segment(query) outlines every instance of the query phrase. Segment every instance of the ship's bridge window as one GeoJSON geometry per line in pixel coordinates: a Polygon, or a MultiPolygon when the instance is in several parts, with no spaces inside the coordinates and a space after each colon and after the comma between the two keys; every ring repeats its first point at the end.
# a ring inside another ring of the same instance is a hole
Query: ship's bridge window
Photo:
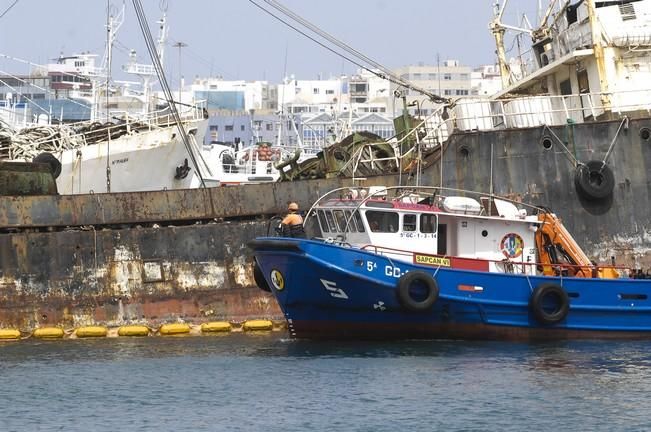
{"type": "Polygon", "coordinates": [[[421,214],[420,219],[420,231],[423,233],[436,233],[437,223],[436,215],[432,214],[421,214]]]}
{"type": "Polygon", "coordinates": [[[317,213],[318,220],[320,227],[322,233],[326,233],[330,231],[326,218],[325,213],[326,212],[322,210],[318,210],[317,213]]]}
{"type": "Polygon", "coordinates": [[[411,232],[416,231],[416,223],[417,219],[415,214],[406,214],[404,215],[403,216],[403,231],[407,231],[411,232]]]}
{"type": "Polygon", "coordinates": [[[343,212],[340,210],[334,210],[335,216],[341,230],[348,232],[363,232],[363,226],[361,230],[358,224],[358,220],[361,220],[358,213],[356,211],[356,217],[352,215],[350,210],[344,210],[342,217],[338,214],[343,212]]]}
{"type": "Polygon", "coordinates": [[[399,216],[397,212],[392,212],[378,211],[368,210],[366,212],[366,216],[370,230],[373,232],[396,232],[399,225],[399,216]]]}
{"type": "Polygon", "coordinates": [[[356,224],[358,232],[365,232],[365,230],[360,213],[359,211],[355,211],[353,214],[353,219],[355,224],[356,224]]]}
{"type": "Polygon", "coordinates": [[[326,210],[324,211],[328,227],[330,232],[338,232],[334,217],[333,216],[331,211],[330,210],[326,210]]]}
{"type": "MultiPolygon", "coordinates": [[[[342,210],[334,210],[333,212],[338,228],[338,232],[342,232],[346,231],[347,224],[347,220],[342,210]]],[[[350,228],[347,229],[350,230],[350,228]]]]}

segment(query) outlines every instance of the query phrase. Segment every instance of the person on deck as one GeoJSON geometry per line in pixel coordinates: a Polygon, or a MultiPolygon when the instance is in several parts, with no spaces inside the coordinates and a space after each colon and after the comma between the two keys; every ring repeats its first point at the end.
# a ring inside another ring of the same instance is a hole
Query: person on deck
{"type": "Polygon", "coordinates": [[[284,237],[306,238],[306,236],[303,225],[303,220],[302,216],[298,212],[299,207],[297,203],[293,202],[288,204],[288,213],[282,221],[281,224],[281,232],[284,237]]]}

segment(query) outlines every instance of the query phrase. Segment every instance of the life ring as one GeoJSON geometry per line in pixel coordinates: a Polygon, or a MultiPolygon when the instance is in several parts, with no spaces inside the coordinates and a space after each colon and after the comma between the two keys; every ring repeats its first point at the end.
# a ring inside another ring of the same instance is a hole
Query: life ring
{"type": "Polygon", "coordinates": [[[254,280],[257,286],[262,290],[267,292],[271,292],[271,290],[264,277],[264,275],[262,271],[257,262],[256,260],[254,263],[254,268],[253,272],[254,280]]]}
{"type": "Polygon", "coordinates": [[[33,163],[48,164],[50,168],[50,170],[55,180],[61,174],[62,166],[60,161],[54,156],[51,153],[45,152],[34,157],[32,161],[33,163]]]}
{"type": "Polygon", "coordinates": [[[423,312],[429,310],[437,300],[439,295],[439,290],[437,282],[432,276],[425,272],[421,271],[410,271],[399,278],[397,285],[397,294],[399,302],[405,309],[416,312],[423,312]],[[426,293],[423,299],[414,298],[412,294],[412,285],[417,282],[421,283],[426,289],[426,293]]]}
{"type": "Polygon", "coordinates": [[[557,324],[565,319],[569,312],[569,297],[563,288],[554,283],[542,283],[534,290],[530,299],[530,309],[537,321],[542,324],[549,325],[557,324]],[[546,306],[545,299],[554,299],[556,304],[551,312],[546,306]]]}
{"type": "Polygon", "coordinates": [[[609,166],[601,161],[593,160],[584,164],[580,164],[576,167],[574,180],[577,193],[588,200],[600,200],[605,198],[612,194],[615,184],[613,172],[609,166]]]}

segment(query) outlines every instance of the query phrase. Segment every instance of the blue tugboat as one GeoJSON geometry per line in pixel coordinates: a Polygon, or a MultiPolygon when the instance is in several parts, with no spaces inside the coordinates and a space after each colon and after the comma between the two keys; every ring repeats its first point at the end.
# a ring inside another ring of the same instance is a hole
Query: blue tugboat
{"type": "Polygon", "coordinates": [[[402,188],[375,188],[375,190],[355,189],[333,191],[315,203],[306,218],[321,234],[312,240],[280,237],[259,238],[249,244],[254,251],[256,279],[260,287],[273,293],[285,315],[291,335],[300,338],[461,338],[506,339],[615,338],[651,337],[651,280],[637,279],[633,270],[613,265],[597,265],[589,259],[555,215],[547,209],[525,208],[520,204],[492,196],[471,197],[468,192],[433,188],[406,190],[402,188]]]}

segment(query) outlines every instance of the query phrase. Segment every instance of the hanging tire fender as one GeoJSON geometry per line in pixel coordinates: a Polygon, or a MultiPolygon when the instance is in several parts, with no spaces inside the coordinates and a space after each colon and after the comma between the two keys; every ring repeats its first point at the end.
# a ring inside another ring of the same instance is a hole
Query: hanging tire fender
{"type": "Polygon", "coordinates": [[[402,275],[398,280],[396,293],[400,304],[407,310],[415,312],[424,312],[430,310],[439,297],[439,288],[435,279],[429,274],[423,271],[415,270],[402,275]],[[414,283],[419,283],[423,284],[427,292],[423,300],[415,299],[412,294],[412,287],[414,283]]]}
{"type": "Polygon", "coordinates": [[[267,292],[272,292],[265,278],[262,270],[259,265],[257,261],[254,261],[253,277],[256,284],[260,289],[267,292]]]}
{"type": "Polygon", "coordinates": [[[601,161],[591,160],[584,164],[580,164],[576,167],[574,181],[577,193],[588,200],[600,200],[605,198],[612,194],[615,184],[613,171],[609,166],[601,161]]]}
{"type": "Polygon", "coordinates": [[[547,282],[541,284],[535,288],[530,298],[529,306],[532,313],[535,318],[540,324],[549,325],[554,325],[559,323],[565,319],[569,312],[569,297],[564,289],[560,286],[554,283],[547,282]],[[555,298],[556,305],[554,310],[550,311],[545,308],[545,300],[551,298],[555,298]]]}

